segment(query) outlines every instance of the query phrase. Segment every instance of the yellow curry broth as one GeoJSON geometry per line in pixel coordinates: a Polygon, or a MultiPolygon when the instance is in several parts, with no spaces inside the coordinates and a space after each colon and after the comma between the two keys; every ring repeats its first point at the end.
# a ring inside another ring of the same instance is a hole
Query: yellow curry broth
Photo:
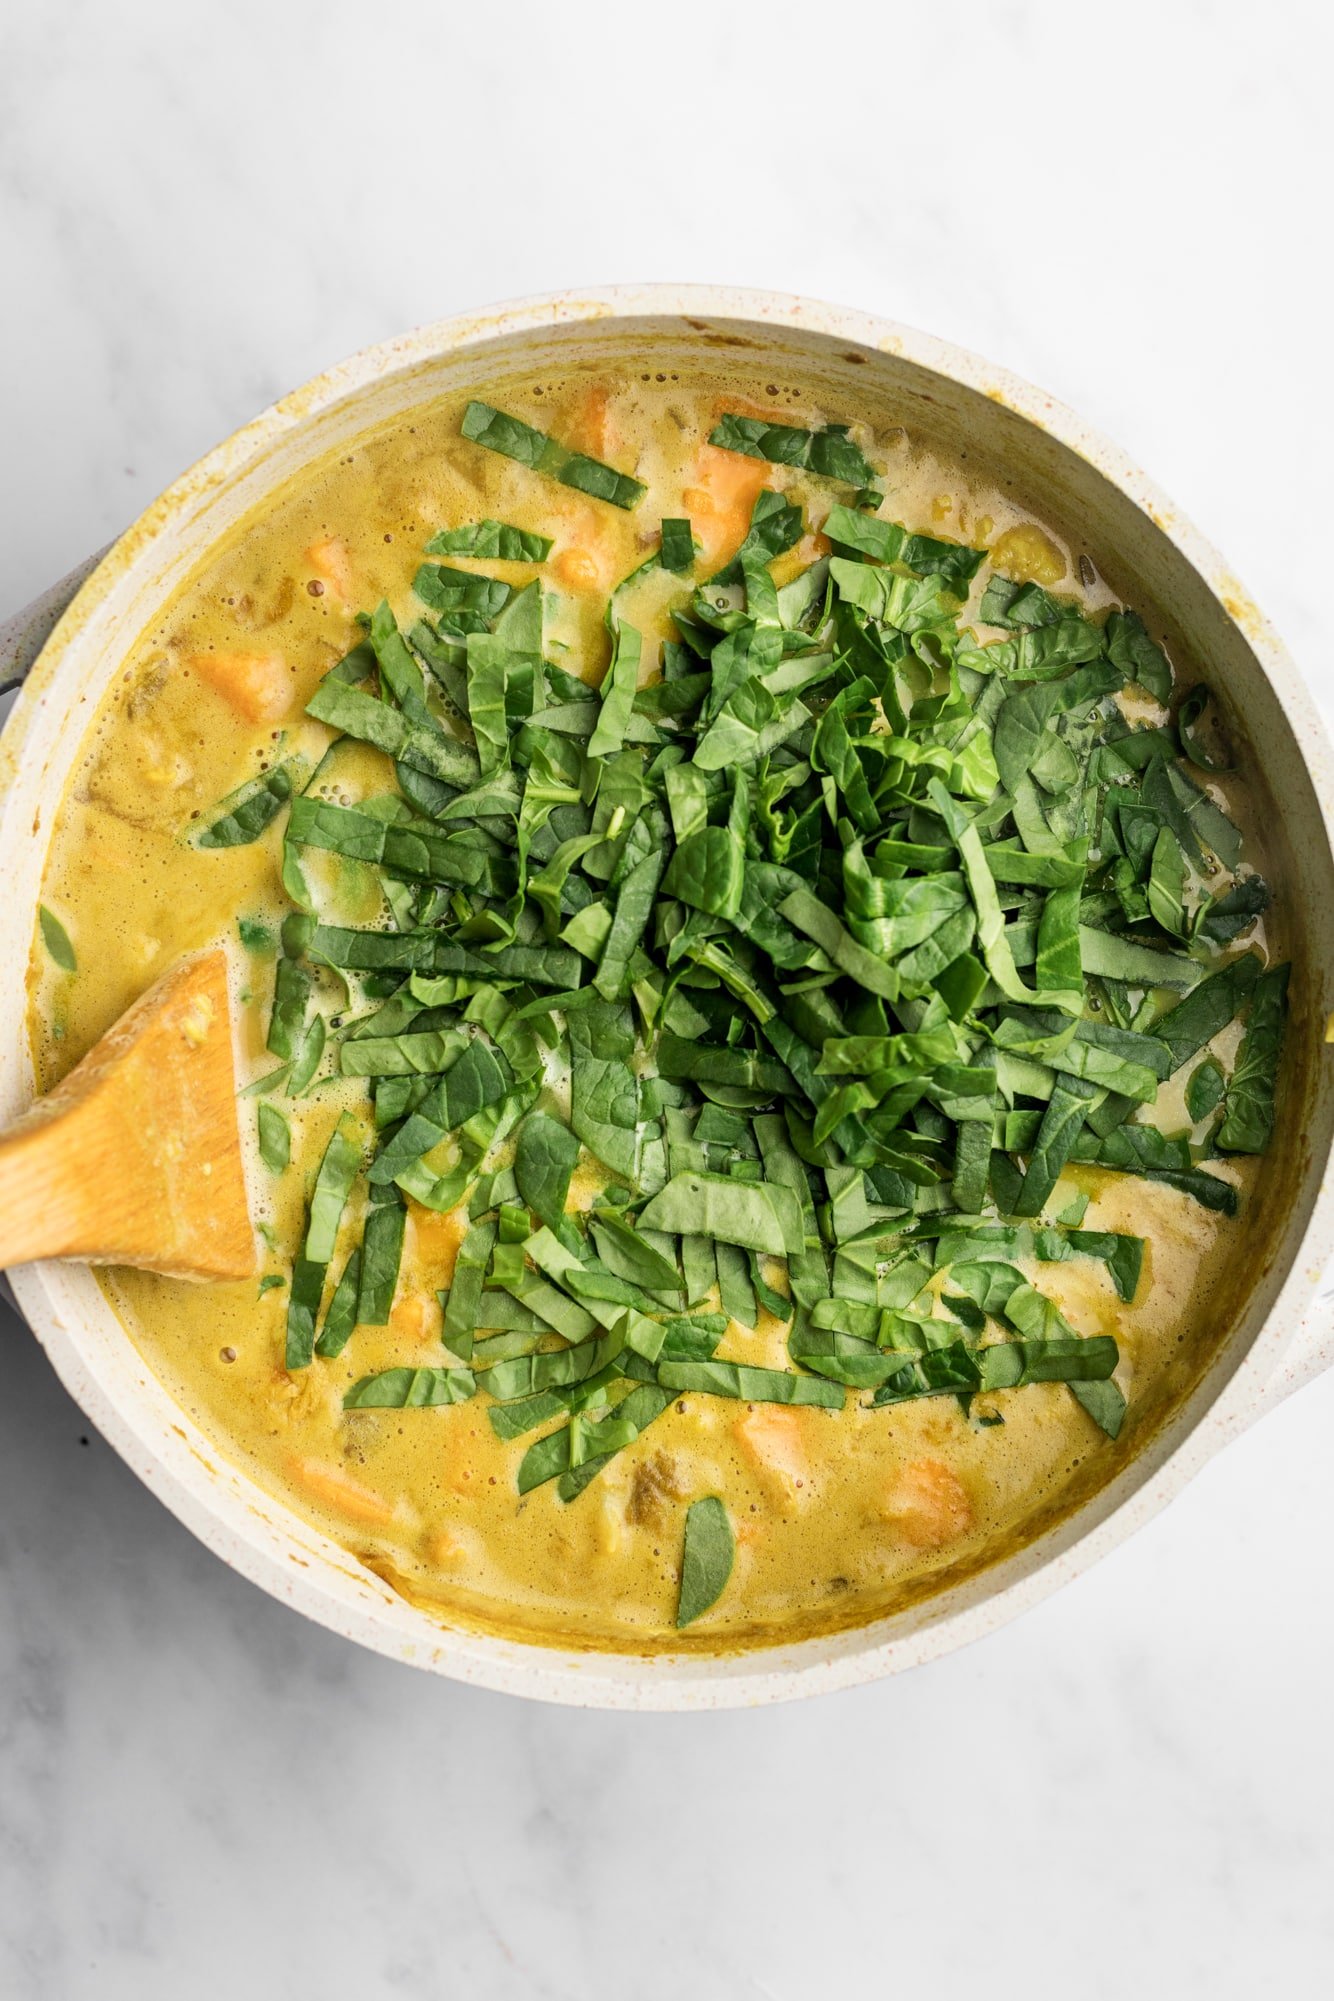
{"type": "MultiPolygon", "coordinates": [[[[1129,1229],[1149,1239],[1137,1301],[1121,1305],[1102,1266],[1080,1258],[1032,1274],[1084,1333],[1115,1333],[1130,1413],[1118,1443],[1107,1441],[1060,1384],[983,1399],[1006,1422],[979,1429],[949,1396],[870,1412],[851,1394],[842,1413],[682,1396],[571,1505],[550,1484],[519,1497],[514,1473],[531,1439],[496,1440],[482,1398],[434,1411],[342,1411],[346,1387],[379,1368],[441,1361],[438,1288],[448,1284],[466,1219],[410,1208],[404,1259],[390,1326],[357,1329],[342,1357],[290,1375],[283,1366],[286,1288],[194,1287],[131,1271],[105,1275],[107,1294],[150,1365],[218,1447],[406,1593],[447,1619],[577,1646],[726,1648],[867,1621],[985,1566],[1120,1468],[1194,1378],[1225,1326],[1228,1289],[1239,1284],[1240,1231],[1169,1188],[1073,1167],[1060,1193],[1088,1192],[1087,1229],[1129,1229]],[[722,1494],[738,1531],[735,1571],[721,1601],[684,1637],[673,1630],[684,1504],[700,1493],[722,1494]]],[[[649,493],[633,515],[582,497],[458,438],[458,401],[377,433],[282,491],[213,553],[134,648],[96,723],[57,820],[43,894],[75,940],[80,971],[67,977],[34,953],[31,1025],[40,1078],[52,1084],[152,980],[183,953],[226,938],[234,956],[244,1075],[261,1077],[274,956],[240,949],[237,916],[277,927],[288,907],[279,882],[281,820],[252,846],[203,852],[187,840],[221,796],[281,756],[320,757],[331,733],[301,712],[319,679],[357,637],[352,614],[385,598],[404,615],[423,544],[438,527],[491,515],[556,538],[547,566],[449,560],[518,583],[540,573],[549,587],[547,657],[596,679],[607,659],[602,617],[608,591],[654,548],[661,515],[688,515],[703,545],[702,573],[736,549],[762,484],[790,491],[819,523],[831,490],[799,473],[719,452],[705,442],[720,408],[751,409],[807,424],[833,417],[791,387],[643,374],[505,384],[490,395],[523,418],[645,480],[649,493]]],[[[940,459],[890,422],[853,433],[885,469],[891,513],[913,528],[988,545],[998,566],[1105,606],[1106,588],[1079,580],[1079,548],[973,467],[940,459]]],[[[363,1085],[343,1079],[292,1106],[293,1166],[279,1178],[254,1163],[255,1216],[277,1249],[267,1268],[286,1271],[316,1163],[342,1109],[370,1122],[363,1085]]],[[[311,855],[310,873],[343,922],[373,922],[380,892],[370,872],[311,855]]],[[[326,794],[349,802],[393,783],[378,753],[348,746],[334,763],[326,794]]],[[[754,1331],[732,1324],[719,1352],[732,1360],[787,1366],[782,1329],[765,1314],[754,1331]]],[[[634,623],[659,639],[680,580],[658,576],[635,588],[634,623]]],[[[333,1273],[361,1232],[360,1195],[345,1215],[333,1273]]],[[[774,569],[780,583],[822,546],[814,534],[774,569]]],[[[1210,787],[1251,833],[1243,787],[1210,787]]],[[[599,1176],[590,1163],[573,1192],[586,1203],[599,1176]]],[[[1245,1189],[1255,1167],[1234,1162],[1221,1170],[1245,1189]]],[[[241,1100],[242,1128],[253,1131],[255,1100],[241,1100]]]]}

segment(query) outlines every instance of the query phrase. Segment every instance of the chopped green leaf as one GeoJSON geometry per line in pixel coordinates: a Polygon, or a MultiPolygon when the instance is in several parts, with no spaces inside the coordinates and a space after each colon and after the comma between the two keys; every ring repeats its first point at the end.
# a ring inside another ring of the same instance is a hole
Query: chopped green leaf
{"type": "Polygon", "coordinates": [[[343,1400],[344,1409],[392,1409],[436,1407],[464,1402],[475,1393],[476,1379],[471,1370],[459,1367],[395,1367],[358,1379],[346,1393],[343,1400]]]}
{"type": "Polygon", "coordinates": [[[731,1524],[724,1503],[714,1495],[694,1501],[687,1511],[676,1622],[678,1629],[690,1624],[715,1604],[725,1588],[733,1566],[735,1545],[731,1524]]]}
{"type": "Polygon", "coordinates": [[[709,444],[781,465],[794,466],[861,487],[873,485],[878,475],[857,445],[851,440],[845,426],[834,425],[813,431],[730,413],[724,415],[710,436],[709,444]]]}
{"type": "Polygon", "coordinates": [[[554,545],[550,538],[488,518],[457,528],[439,531],[426,545],[426,554],[460,556],[484,559],[544,563],[554,545]]]}
{"type": "Polygon", "coordinates": [[[289,1164],[291,1148],[291,1136],[289,1123],[282,1113],[268,1103],[260,1102],[257,1113],[259,1150],[262,1161],[273,1173],[281,1174],[289,1164]]]}
{"type": "Polygon", "coordinates": [[[64,926],[47,906],[39,905],[39,920],[41,933],[49,955],[58,968],[64,972],[73,973],[77,971],[77,961],[73,946],[64,926]]]}
{"type": "Polygon", "coordinates": [[[292,778],[289,768],[280,764],[234,794],[227,810],[207,826],[197,837],[196,846],[206,849],[235,847],[248,844],[256,839],[271,823],[292,794],[292,778]]]}
{"type": "Polygon", "coordinates": [[[567,486],[626,510],[635,507],[647,489],[642,483],[587,456],[572,451],[515,417],[474,399],[467,405],[461,425],[462,436],[540,472],[567,486]]]}

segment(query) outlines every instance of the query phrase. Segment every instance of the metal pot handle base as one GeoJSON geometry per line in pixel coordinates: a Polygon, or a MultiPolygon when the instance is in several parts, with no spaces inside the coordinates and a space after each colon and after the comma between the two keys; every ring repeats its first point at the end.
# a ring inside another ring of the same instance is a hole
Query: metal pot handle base
{"type": "Polygon", "coordinates": [[[49,636],[78,591],[114,544],[109,544],[78,565],[20,611],[0,624],[0,694],[21,685],[49,636]]]}

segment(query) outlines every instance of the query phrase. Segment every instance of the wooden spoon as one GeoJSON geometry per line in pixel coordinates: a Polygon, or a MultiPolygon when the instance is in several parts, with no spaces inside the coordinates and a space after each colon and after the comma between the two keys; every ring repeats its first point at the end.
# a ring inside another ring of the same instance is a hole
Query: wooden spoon
{"type": "Polygon", "coordinates": [[[257,1266],[237,1122],[232,1029],[225,953],[215,949],[179,964],[133,1005],[59,1085],[0,1136],[0,1268],[50,1256],[132,1265],[176,1276],[218,1280],[246,1278],[257,1266]]]}

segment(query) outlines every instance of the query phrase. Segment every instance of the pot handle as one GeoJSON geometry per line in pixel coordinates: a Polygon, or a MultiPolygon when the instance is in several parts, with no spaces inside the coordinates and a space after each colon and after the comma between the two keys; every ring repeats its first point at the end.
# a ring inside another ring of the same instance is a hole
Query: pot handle
{"type": "Polygon", "coordinates": [[[23,682],[50,634],[80,588],[113,545],[109,544],[78,565],[24,608],[0,624],[0,693],[16,687],[23,682]]]}

